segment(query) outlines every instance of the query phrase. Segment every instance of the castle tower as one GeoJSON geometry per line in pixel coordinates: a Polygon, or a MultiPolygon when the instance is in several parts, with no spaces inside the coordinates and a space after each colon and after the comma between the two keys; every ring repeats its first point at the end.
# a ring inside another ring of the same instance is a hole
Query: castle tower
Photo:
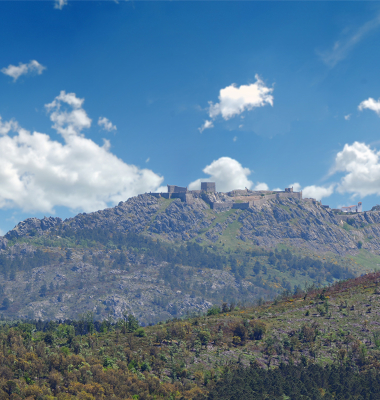
{"type": "Polygon", "coordinates": [[[201,189],[202,191],[211,192],[216,192],[216,186],[215,182],[201,182],[201,189]]]}

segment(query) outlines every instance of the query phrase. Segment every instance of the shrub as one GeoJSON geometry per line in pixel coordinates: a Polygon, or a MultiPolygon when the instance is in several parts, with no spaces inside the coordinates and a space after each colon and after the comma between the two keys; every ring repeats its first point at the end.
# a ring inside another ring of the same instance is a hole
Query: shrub
{"type": "Polygon", "coordinates": [[[137,335],[135,336],[142,337],[146,337],[146,333],[144,329],[140,327],[141,328],[136,329],[135,334],[137,335]]]}
{"type": "Polygon", "coordinates": [[[219,307],[214,305],[215,306],[213,306],[207,310],[207,314],[208,316],[213,315],[218,315],[221,311],[219,307]]]}
{"type": "Polygon", "coordinates": [[[232,344],[239,345],[241,342],[241,338],[238,336],[233,336],[232,342],[234,343],[232,344]]]}
{"type": "Polygon", "coordinates": [[[256,340],[261,340],[265,334],[267,329],[266,325],[264,322],[255,320],[251,320],[249,324],[250,330],[250,338],[256,340]]]}
{"type": "Polygon", "coordinates": [[[248,329],[241,323],[237,324],[236,324],[233,331],[233,336],[235,337],[239,337],[242,345],[243,344],[244,344],[246,340],[247,340],[249,335],[248,333],[248,329]]]}

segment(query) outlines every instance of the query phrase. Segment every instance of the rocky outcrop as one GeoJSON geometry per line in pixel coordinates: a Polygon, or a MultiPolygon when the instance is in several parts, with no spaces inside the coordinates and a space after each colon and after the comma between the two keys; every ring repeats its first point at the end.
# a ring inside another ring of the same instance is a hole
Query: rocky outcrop
{"type": "Polygon", "coordinates": [[[48,231],[52,228],[62,224],[62,219],[57,217],[58,218],[50,217],[44,217],[43,219],[33,218],[29,218],[24,221],[20,222],[14,229],[8,232],[5,236],[5,238],[10,240],[25,236],[30,236],[39,235],[43,234],[44,231],[48,231]]]}
{"type": "Polygon", "coordinates": [[[121,202],[115,207],[91,213],[84,213],[63,221],[59,218],[50,217],[41,219],[31,218],[21,222],[0,240],[0,249],[6,247],[7,241],[26,236],[47,235],[59,228],[76,231],[82,229],[105,229],[111,231],[140,233],[172,242],[180,242],[194,239],[199,243],[205,242],[216,243],[233,231],[237,240],[268,248],[284,243],[299,248],[306,248],[314,251],[333,252],[342,255],[357,252],[359,240],[362,247],[376,254],[380,254],[380,211],[371,211],[353,215],[337,215],[317,203],[290,198],[283,198],[270,200],[261,205],[242,210],[221,211],[211,210],[209,205],[213,202],[230,202],[231,196],[224,193],[199,193],[190,204],[177,199],[157,198],[149,194],[140,195],[121,202]]]}

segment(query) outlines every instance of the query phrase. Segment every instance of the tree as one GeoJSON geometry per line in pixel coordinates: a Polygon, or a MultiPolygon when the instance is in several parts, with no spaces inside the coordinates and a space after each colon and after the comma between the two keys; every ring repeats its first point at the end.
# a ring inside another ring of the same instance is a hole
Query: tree
{"type": "Polygon", "coordinates": [[[8,298],[4,298],[3,302],[2,303],[2,307],[6,310],[8,309],[11,303],[9,299],[8,298]]]}
{"type": "Polygon", "coordinates": [[[128,332],[132,332],[136,331],[139,327],[139,323],[137,319],[131,314],[128,315],[124,314],[125,324],[125,326],[128,332]]]}
{"type": "Polygon", "coordinates": [[[66,254],[66,259],[69,260],[71,259],[73,251],[72,253],[72,249],[67,249],[66,254]]]}
{"type": "Polygon", "coordinates": [[[211,336],[210,332],[207,330],[203,330],[198,333],[198,337],[202,345],[207,346],[208,342],[209,343],[211,336]]]}
{"type": "Polygon", "coordinates": [[[261,269],[261,265],[259,261],[256,261],[253,268],[253,271],[256,275],[260,273],[261,269]]]}
{"type": "Polygon", "coordinates": [[[45,282],[41,287],[40,290],[40,296],[43,297],[45,296],[47,291],[47,286],[45,282]]]}

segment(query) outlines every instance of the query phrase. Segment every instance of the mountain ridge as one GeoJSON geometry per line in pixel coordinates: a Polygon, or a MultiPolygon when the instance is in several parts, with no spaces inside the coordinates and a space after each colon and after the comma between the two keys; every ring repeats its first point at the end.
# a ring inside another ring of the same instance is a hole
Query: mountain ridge
{"type": "Polygon", "coordinates": [[[63,319],[75,317],[90,310],[101,320],[111,314],[119,318],[126,309],[146,324],[192,312],[204,312],[213,304],[219,304],[223,301],[252,303],[261,298],[270,299],[285,290],[292,291],[307,284],[324,285],[372,271],[380,262],[380,212],[373,211],[352,215],[337,215],[314,201],[289,198],[271,199],[263,204],[245,209],[213,210],[208,203],[217,196],[227,198],[226,194],[206,194],[189,203],[183,202],[179,199],[165,199],[146,194],[133,197],[111,208],[90,213],[83,213],[65,220],[51,217],[41,219],[31,218],[19,223],[0,240],[0,303],[4,317],[19,318],[63,319]]]}

